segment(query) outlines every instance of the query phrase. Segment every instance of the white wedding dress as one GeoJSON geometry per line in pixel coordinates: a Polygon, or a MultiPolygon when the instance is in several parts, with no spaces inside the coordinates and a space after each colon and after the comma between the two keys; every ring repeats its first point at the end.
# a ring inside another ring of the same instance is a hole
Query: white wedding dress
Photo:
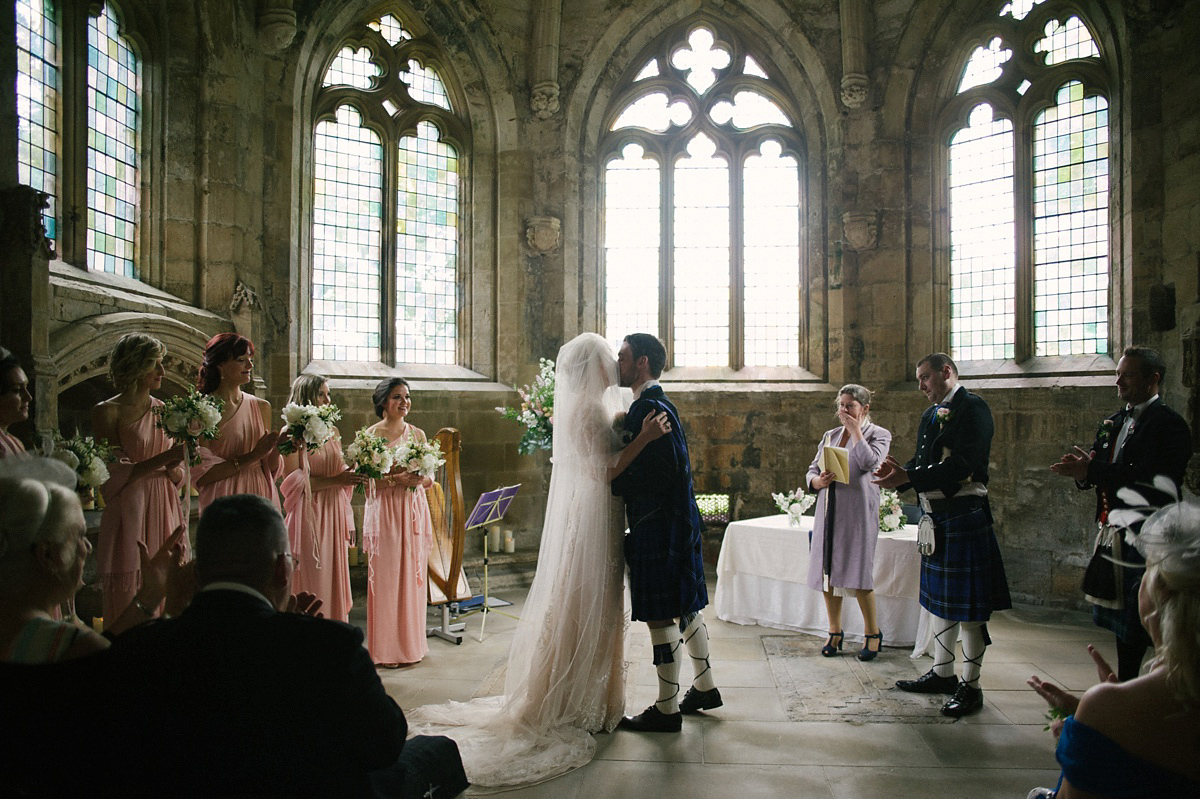
{"type": "Polygon", "coordinates": [[[425,706],[406,713],[412,734],[442,734],[456,740],[473,793],[502,790],[547,780],[590,762],[595,750],[592,732],[613,730],[624,710],[624,634],[627,622],[623,604],[622,509],[610,493],[605,471],[614,463],[619,441],[613,421],[623,407],[610,343],[596,334],[584,333],[561,347],[556,369],[552,471],[536,574],[510,648],[504,696],[425,706]]]}

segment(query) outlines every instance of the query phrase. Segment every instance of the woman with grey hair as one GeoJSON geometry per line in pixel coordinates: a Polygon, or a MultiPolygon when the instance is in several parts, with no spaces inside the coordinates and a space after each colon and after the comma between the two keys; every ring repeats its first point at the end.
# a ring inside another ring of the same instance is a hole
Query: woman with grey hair
{"type": "Polygon", "coordinates": [[[1063,770],[1057,790],[1033,789],[1031,798],[1200,797],[1200,649],[1200,505],[1188,500],[1161,509],[1147,519],[1133,544],[1147,562],[1138,597],[1138,614],[1154,645],[1155,656],[1146,674],[1121,684],[1103,658],[1089,646],[1102,681],[1078,698],[1033,675],[1028,682],[1053,708],[1068,716],[1053,728],[1058,738],[1056,757],[1063,770]]]}
{"type": "MultiPolygon", "coordinates": [[[[100,489],[105,503],[97,546],[97,564],[105,619],[113,618],[131,602],[141,581],[138,542],[154,552],[183,523],[180,500],[183,478],[182,459],[187,455],[183,444],[174,444],[156,424],[154,409],[164,404],[150,393],[161,388],[165,374],[163,360],[167,348],[157,339],[141,332],[122,335],[110,356],[110,380],[119,393],[95,406],[92,413],[93,436],[107,440],[118,460],[109,466],[109,478],[100,489]]],[[[147,616],[157,615],[157,607],[149,606],[143,609],[147,616]]]]}
{"type": "Polygon", "coordinates": [[[864,618],[864,645],[857,655],[860,661],[874,660],[881,648],[883,635],[878,626],[873,588],[874,557],[879,528],[880,489],[870,479],[889,452],[891,432],[869,421],[871,392],[858,384],[847,384],[839,390],[836,403],[836,417],[841,425],[824,433],[806,477],[807,488],[818,493],[813,526],[807,582],[810,587],[823,593],[828,617],[828,639],[820,653],[828,658],[841,652],[844,636],[841,620],[842,601],[845,596],[855,596],[864,618]],[[825,451],[831,447],[846,449],[848,482],[837,482],[834,472],[822,469],[825,451]]]}
{"type": "MultiPolygon", "coordinates": [[[[23,663],[42,663],[83,656],[108,646],[108,640],[71,620],[54,620],[54,608],[73,598],[82,583],[83,565],[92,548],[87,539],[85,520],[75,488],[75,475],[69,467],[51,459],[35,458],[0,462],[0,661],[23,663]]],[[[110,632],[119,632],[147,620],[141,608],[156,606],[165,595],[166,573],[171,563],[180,563],[182,553],[178,546],[184,531],[182,527],[169,537],[153,559],[147,557],[145,546],[139,542],[144,577],[142,586],[122,614],[110,620],[110,632]]]]}

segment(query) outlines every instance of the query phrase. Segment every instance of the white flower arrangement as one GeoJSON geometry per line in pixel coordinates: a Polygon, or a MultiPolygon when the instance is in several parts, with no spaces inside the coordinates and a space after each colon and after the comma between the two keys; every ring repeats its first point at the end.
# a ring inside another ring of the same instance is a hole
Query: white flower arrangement
{"type": "MultiPolygon", "coordinates": [[[[433,478],[436,474],[438,468],[445,463],[438,441],[418,441],[414,439],[409,444],[397,446],[397,459],[396,464],[402,467],[408,472],[417,474],[423,478],[433,478]]],[[[409,491],[415,491],[415,486],[410,486],[409,491]]]]}
{"type": "Polygon", "coordinates": [[[879,528],[881,532],[891,532],[900,530],[905,526],[906,520],[901,501],[897,492],[890,489],[881,489],[879,511],[879,528]]]}
{"type": "Polygon", "coordinates": [[[785,493],[773,493],[772,497],[780,511],[787,515],[791,526],[799,526],[801,516],[816,502],[816,496],[797,488],[796,490],[785,493]]]}
{"type": "MultiPolygon", "coordinates": [[[[389,446],[387,440],[380,436],[374,435],[364,428],[357,431],[353,442],[345,449],[344,458],[350,470],[373,479],[381,478],[392,470],[396,464],[400,448],[389,446]]],[[[362,484],[356,486],[356,492],[364,492],[362,484]]]]}
{"type": "Polygon", "coordinates": [[[553,422],[553,408],[555,381],[555,364],[553,360],[542,358],[539,362],[539,372],[532,384],[516,388],[522,402],[519,408],[499,407],[495,408],[504,418],[519,422],[526,429],[518,445],[518,453],[523,454],[530,454],[540,449],[552,450],[553,422]]]}
{"type": "Polygon", "coordinates": [[[290,403],[283,408],[281,415],[284,423],[277,448],[284,455],[295,453],[302,444],[309,453],[315,452],[337,434],[335,423],[342,418],[340,410],[336,405],[330,404],[319,406],[290,403]]]}
{"type": "Polygon", "coordinates": [[[60,461],[76,472],[78,485],[90,488],[96,488],[104,484],[110,477],[106,465],[116,459],[106,441],[97,442],[92,436],[77,436],[66,438],[55,432],[53,448],[49,456],[60,461]]]}
{"type": "Polygon", "coordinates": [[[218,426],[225,403],[217,397],[201,394],[193,387],[186,396],[176,396],[166,399],[161,406],[155,407],[156,425],[177,443],[186,444],[192,465],[199,463],[198,448],[201,442],[215,439],[218,434],[218,426]]]}

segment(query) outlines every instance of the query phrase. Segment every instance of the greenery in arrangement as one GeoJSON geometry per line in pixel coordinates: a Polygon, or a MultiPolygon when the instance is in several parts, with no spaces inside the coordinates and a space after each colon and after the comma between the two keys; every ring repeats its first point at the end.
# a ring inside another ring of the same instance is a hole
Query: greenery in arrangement
{"type": "Polygon", "coordinates": [[[800,518],[816,501],[816,496],[798,488],[786,493],[773,493],[772,497],[780,511],[788,516],[791,526],[799,526],[800,518]]]}
{"type": "Polygon", "coordinates": [[[305,405],[290,403],[283,408],[281,415],[285,424],[281,431],[278,448],[281,453],[286,455],[296,452],[301,443],[309,453],[314,452],[335,436],[336,432],[335,422],[341,419],[340,409],[336,405],[328,404],[323,406],[305,405]]]}
{"type": "Polygon", "coordinates": [[[97,488],[109,479],[107,464],[114,461],[115,457],[107,441],[98,442],[91,436],[76,436],[66,439],[56,432],[54,436],[54,447],[49,456],[64,463],[76,473],[79,487],[97,488]]]}
{"type": "Polygon", "coordinates": [[[215,439],[218,434],[218,426],[224,406],[224,401],[212,395],[205,395],[192,388],[187,395],[170,397],[154,408],[157,426],[176,442],[186,444],[192,466],[200,462],[198,448],[201,442],[215,439]]]}
{"type": "MultiPolygon", "coordinates": [[[[438,441],[420,441],[413,439],[407,444],[398,445],[396,455],[396,464],[400,465],[408,472],[417,474],[424,478],[434,479],[439,467],[445,463],[438,441]]],[[[409,491],[416,491],[416,486],[410,486],[409,491]]]]}
{"type": "Polygon", "coordinates": [[[555,365],[553,360],[542,358],[540,362],[540,370],[533,383],[516,389],[522,401],[519,407],[497,407],[496,409],[504,418],[516,421],[526,428],[518,445],[518,453],[523,454],[531,454],[538,450],[551,450],[553,433],[553,405],[555,382],[555,365]]]}
{"type": "Polygon", "coordinates": [[[880,532],[891,532],[899,530],[904,527],[906,520],[901,501],[897,492],[890,489],[882,489],[880,494],[879,521],[880,532]]]}
{"type": "MultiPolygon", "coordinates": [[[[390,446],[385,438],[370,433],[365,427],[356,432],[353,442],[345,449],[344,458],[350,470],[373,479],[381,478],[392,470],[397,460],[398,448],[390,446]]],[[[365,493],[364,485],[360,484],[354,489],[359,493],[365,493]]]]}

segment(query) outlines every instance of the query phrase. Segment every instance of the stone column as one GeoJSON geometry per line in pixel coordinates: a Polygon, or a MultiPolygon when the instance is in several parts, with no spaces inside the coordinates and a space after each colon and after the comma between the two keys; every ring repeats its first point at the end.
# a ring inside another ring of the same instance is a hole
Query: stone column
{"type": "Polygon", "coordinates": [[[866,0],[841,0],[840,9],[842,60],[841,99],[845,106],[852,109],[860,108],[866,101],[869,93],[868,60],[866,45],[866,0]]]}
{"type": "Polygon", "coordinates": [[[561,29],[562,0],[536,0],[534,7],[529,78],[531,89],[530,106],[538,119],[547,119],[555,115],[559,108],[558,60],[561,29]]]}

